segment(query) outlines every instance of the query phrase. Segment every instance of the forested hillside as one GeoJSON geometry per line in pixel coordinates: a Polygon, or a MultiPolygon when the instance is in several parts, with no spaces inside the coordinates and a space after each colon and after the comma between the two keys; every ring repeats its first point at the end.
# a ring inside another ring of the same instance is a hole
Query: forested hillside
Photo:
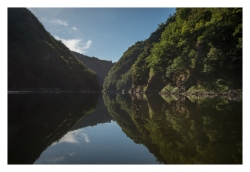
{"type": "Polygon", "coordinates": [[[76,52],[72,52],[75,57],[79,60],[84,63],[86,67],[91,69],[96,72],[97,75],[97,79],[100,87],[102,88],[104,81],[105,77],[107,76],[110,69],[114,64],[110,61],[102,60],[95,57],[90,57],[76,52]]]}
{"type": "Polygon", "coordinates": [[[123,89],[129,89],[131,84],[131,74],[130,69],[131,67],[135,62],[137,58],[143,51],[144,46],[145,42],[143,41],[139,41],[132,46],[128,48],[128,49],[119,60],[118,62],[114,64],[114,65],[110,70],[107,77],[106,77],[103,85],[103,89],[109,91],[123,89]]]}
{"type": "Polygon", "coordinates": [[[160,24],[156,31],[150,35],[150,37],[141,43],[140,52],[136,54],[129,49],[123,54],[132,53],[132,58],[129,57],[124,61],[124,54],[119,61],[112,67],[104,84],[104,89],[109,90],[129,90],[133,92],[158,93],[201,93],[218,93],[235,91],[242,92],[242,8],[177,8],[175,14],[169,17],[165,23],[160,24]],[[119,68],[129,72],[120,72],[119,68]],[[132,63],[128,64],[129,60],[132,63]]]}
{"type": "Polygon", "coordinates": [[[97,77],[94,71],[85,67],[85,65],[77,59],[65,45],[60,41],[55,39],[49,34],[38,20],[28,9],[22,8],[8,8],[8,91],[39,90],[78,90],[76,91],[85,90],[92,90],[99,91],[100,89],[97,82],[97,77]]]}

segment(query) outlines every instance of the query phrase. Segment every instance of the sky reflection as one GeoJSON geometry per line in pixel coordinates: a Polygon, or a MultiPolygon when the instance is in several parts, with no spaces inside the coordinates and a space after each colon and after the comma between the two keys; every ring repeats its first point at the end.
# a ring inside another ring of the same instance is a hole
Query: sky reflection
{"type": "Polygon", "coordinates": [[[78,129],[80,130],[71,131],[69,132],[61,138],[58,142],[54,142],[51,146],[58,145],[56,144],[63,143],[78,143],[78,144],[83,141],[87,142],[86,143],[90,142],[88,135],[85,132],[84,134],[84,129],[78,129]]]}
{"type": "Polygon", "coordinates": [[[149,153],[147,148],[141,144],[135,144],[134,141],[127,137],[120,127],[116,122],[112,121],[109,123],[99,124],[92,127],[88,127],[79,129],[78,130],[70,131],[65,135],[57,142],[55,142],[45,150],[35,162],[34,164],[118,164],[151,163],[157,163],[155,158],[153,154],[149,153]]]}

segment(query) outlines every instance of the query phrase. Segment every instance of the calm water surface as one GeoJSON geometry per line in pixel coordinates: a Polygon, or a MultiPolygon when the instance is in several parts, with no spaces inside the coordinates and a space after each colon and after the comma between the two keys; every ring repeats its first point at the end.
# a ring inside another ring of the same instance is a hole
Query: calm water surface
{"type": "Polygon", "coordinates": [[[59,141],[54,143],[44,151],[41,155],[35,162],[35,164],[54,163],[59,163],[66,164],[71,163],[76,164],[80,163],[80,164],[84,163],[91,164],[95,163],[100,164],[122,164],[126,163],[130,164],[139,163],[137,164],[146,163],[156,163],[156,160],[154,156],[148,152],[148,149],[144,146],[140,144],[136,144],[124,134],[119,126],[116,122],[112,121],[112,122],[103,124],[99,124],[96,126],[83,128],[78,130],[70,131],[65,135],[59,141]]]}
{"type": "Polygon", "coordinates": [[[151,95],[138,95],[134,96],[113,94],[79,94],[75,93],[45,94],[34,93],[30,94],[8,94],[8,163],[11,164],[242,164],[242,100],[231,100],[220,98],[210,98],[186,97],[151,95]]]}

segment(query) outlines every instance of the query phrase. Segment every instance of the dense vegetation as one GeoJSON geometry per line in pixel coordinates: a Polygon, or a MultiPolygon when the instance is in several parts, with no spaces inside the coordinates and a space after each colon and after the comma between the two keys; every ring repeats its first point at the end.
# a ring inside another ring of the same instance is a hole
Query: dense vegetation
{"type": "Polygon", "coordinates": [[[138,55],[142,53],[144,47],[144,43],[143,41],[139,41],[132,46],[128,48],[128,49],[119,60],[118,62],[114,64],[114,65],[110,70],[107,77],[106,77],[103,85],[103,89],[106,90],[111,90],[123,88],[129,88],[131,84],[131,78],[130,69],[136,60],[138,56],[138,55]]]}
{"type": "Polygon", "coordinates": [[[43,26],[33,14],[28,9],[20,8],[8,8],[8,90],[41,90],[45,89],[56,90],[94,90],[99,91],[99,87],[97,81],[97,77],[94,71],[85,67],[85,65],[77,59],[65,45],[60,41],[55,39],[45,30],[43,26]]]}
{"type": "Polygon", "coordinates": [[[149,38],[142,42],[140,49],[144,50],[137,54],[128,49],[117,63],[111,69],[109,74],[104,83],[104,89],[111,90],[130,90],[133,92],[144,92],[148,93],[153,92],[218,92],[226,92],[232,90],[242,91],[242,8],[178,8],[173,16],[170,16],[166,22],[161,24],[154,33],[151,34],[149,38]],[[126,53],[130,53],[133,58],[123,58],[126,53]],[[131,63],[128,65],[129,60],[131,63]]]}
{"type": "Polygon", "coordinates": [[[104,86],[104,90],[123,90],[128,91],[131,87],[132,84],[142,85],[147,83],[147,77],[141,77],[147,75],[148,71],[148,69],[146,65],[145,64],[145,58],[150,54],[150,50],[152,47],[153,43],[159,41],[160,36],[166,24],[162,23],[155,32],[152,33],[148,39],[144,41],[140,41],[136,42],[133,46],[129,47],[128,49],[119,60],[111,69],[109,72],[108,77],[105,78],[104,86]],[[133,79],[132,77],[133,74],[133,79]]]}
{"type": "Polygon", "coordinates": [[[230,101],[227,99],[215,97],[213,98],[180,97],[174,95],[170,96],[150,95],[145,94],[130,98],[129,94],[115,94],[117,95],[103,94],[104,102],[107,107],[110,114],[117,123],[122,129],[124,133],[136,143],[145,145],[148,149],[156,158],[159,163],[170,164],[242,164],[242,105],[241,100],[237,101],[230,101]]]}
{"type": "Polygon", "coordinates": [[[84,64],[87,68],[91,69],[96,72],[98,82],[101,89],[103,85],[105,77],[107,76],[110,69],[113,65],[112,61],[108,61],[99,59],[95,57],[90,57],[86,55],[81,54],[76,52],[72,52],[75,57],[79,60],[84,63],[84,64]]]}

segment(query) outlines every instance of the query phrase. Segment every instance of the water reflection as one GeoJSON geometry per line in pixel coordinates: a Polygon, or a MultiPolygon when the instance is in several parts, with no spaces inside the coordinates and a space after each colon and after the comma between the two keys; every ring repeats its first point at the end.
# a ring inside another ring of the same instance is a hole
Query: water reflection
{"type": "Polygon", "coordinates": [[[97,105],[96,110],[91,113],[86,115],[80,120],[70,129],[68,133],[63,136],[59,141],[55,142],[44,151],[40,156],[34,163],[37,164],[105,164],[153,164],[157,163],[155,159],[154,155],[150,154],[145,146],[141,144],[136,144],[130,139],[125,135],[121,128],[112,118],[109,114],[104,104],[102,97],[99,97],[97,105]]]}
{"type": "Polygon", "coordinates": [[[42,164],[51,164],[55,163],[68,164],[152,164],[156,163],[169,164],[242,164],[242,100],[228,100],[224,98],[207,98],[170,96],[150,95],[134,95],[104,94],[98,97],[96,94],[24,94],[20,95],[12,94],[8,94],[8,164],[27,164],[31,163],[42,164]]]}
{"type": "MultiPolygon", "coordinates": [[[[34,162],[46,148],[54,142],[59,141],[74,125],[78,121],[85,115],[95,110],[95,106],[97,102],[98,94],[35,94],[9,94],[8,97],[8,164],[30,164],[34,162]]],[[[69,136],[64,137],[64,141],[74,141],[74,137],[69,136]]]]}
{"type": "Polygon", "coordinates": [[[174,164],[242,164],[242,101],[230,101],[226,99],[216,97],[214,98],[205,98],[168,96],[150,95],[136,95],[131,98],[126,95],[106,95],[104,97],[105,104],[108,108],[110,114],[122,128],[126,135],[132,139],[136,143],[140,143],[146,146],[150,152],[154,154],[159,163],[174,164]]]}
{"type": "Polygon", "coordinates": [[[101,123],[110,123],[112,119],[112,118],[109,114],[105,105],[104,104],[102,96],[99,96],[96,106],[96,109],[92,112],[87,115],[86,115],[80,120],[70,129],[71,131],[79,129],[90,126],[95,126],[101,123]]]}

